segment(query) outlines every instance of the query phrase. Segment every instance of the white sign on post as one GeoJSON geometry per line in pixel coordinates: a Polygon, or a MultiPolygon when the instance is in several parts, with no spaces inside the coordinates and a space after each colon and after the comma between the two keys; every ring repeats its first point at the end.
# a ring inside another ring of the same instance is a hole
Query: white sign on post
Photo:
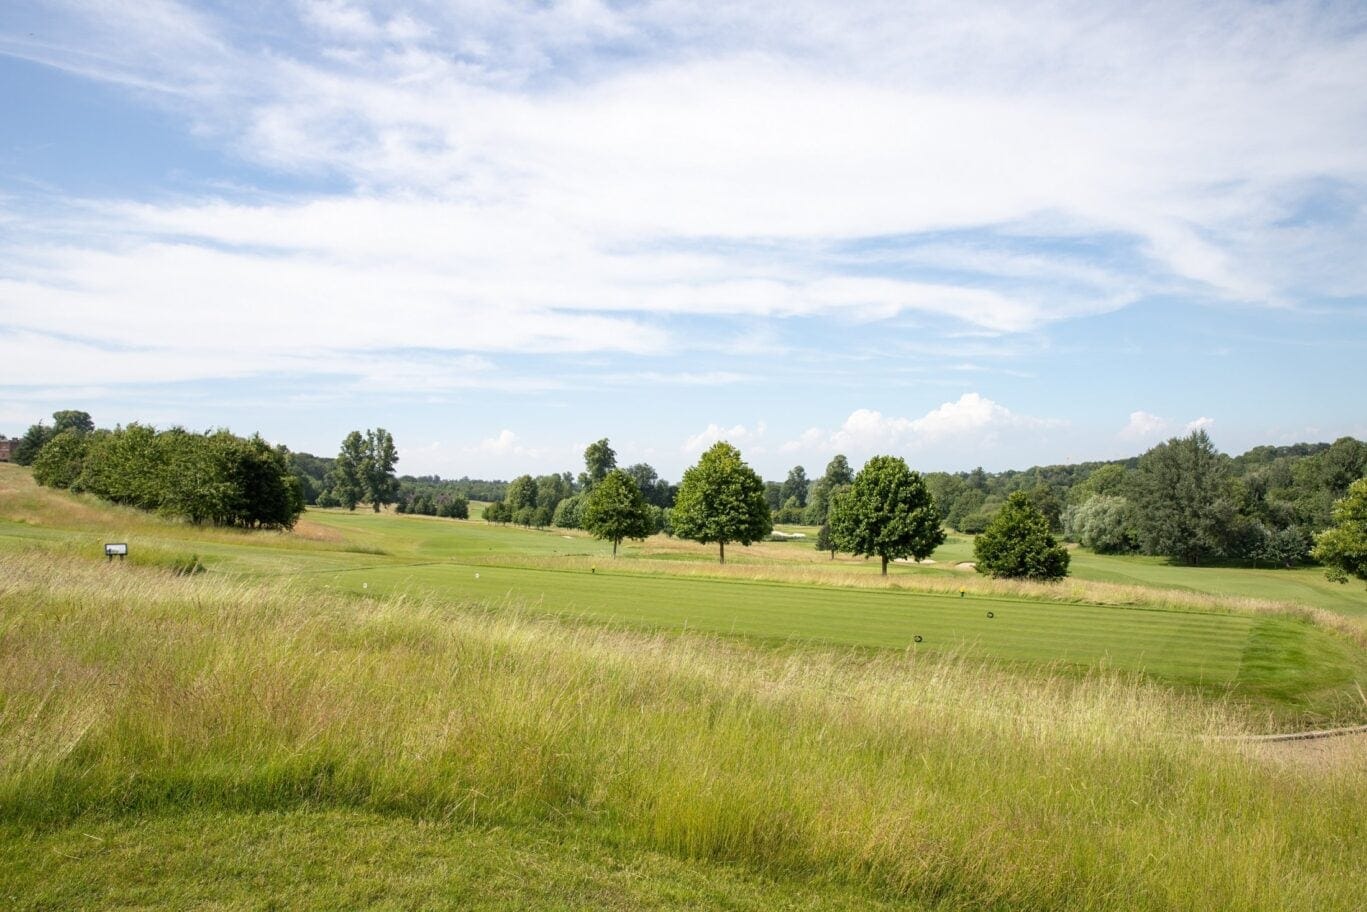
{"type": "Polygon", "coordinates": [[[128,552],[128,545],[125,543],[106,543],[104,547],[107,559],[111,559],[115,556],[119,556],[121,559],[125,558],[128,552]]]}

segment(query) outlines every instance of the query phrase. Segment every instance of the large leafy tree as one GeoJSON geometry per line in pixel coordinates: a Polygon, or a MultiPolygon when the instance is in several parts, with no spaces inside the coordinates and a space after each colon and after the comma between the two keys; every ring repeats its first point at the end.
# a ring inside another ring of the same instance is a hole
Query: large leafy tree
{"type": "Polygon", "coordinates": [[[1078,505],[1069,507],[1065,513],[1065,532],[1081,544],[1099,553],[1121,553],[1134,550],[1133,510],[1128,500],[1122,496],[1099,494],[1078,505]]]}
{"type": "Polygon", "coordinates": [[[583,528],[599,539],[611,541],[615,558],[620,542],[625,539],[641,540],[655,532],[654,515],[634,479],[623,470],[613,469],[585,496],[580,517],[583,528]]]}
{"type": "Polygon", "coordinates": [[[889,560],[910,557],[920,560],[926,558],[945,540],[945,534],[932,498],[920,474],[909,469],[902,458],[891,456],[872,457],[854,478],[851,485],[832,497],[829,516],[830,534],[838,549],[855,555],[880,557],[882,563],[881,572],[886,576],[889,560]]]}
{"type": "Polygon", "coordinates": [[[344,439],[332,469],[329,473],[330,490],[334,499],[349,510],[354,510],[358,504],[365,496],[365,485],[363,477],[363,465],[367,458],[367,448],[366,441],[360,431],[352,431],[344,439]]]}
{"type": "Polygon", "coordinates": [[[1235,511],[1229,480],[1228,458],[1216,451],[1205,430],[1198,430],[1185,437],[1174,438],[1153,448],[1141,458],[1131,485],[1136,530],[1142,549],[1147,553],[1172,557],[1185,563],[1196,565],[1209,558],[1222,555],[1235,511]]]}
{"type": "Polygon", "coordinates": [[[361,475],[366,497],[375,512],[379,512],[384,506],[396,502],[400,485],[395,475],[395,467],[399,459],[392,435],[383,428],[377,428],[373,431],[367,429],[365,441],[365,456],[361,465],[361,475]]]}
{"type": "Polygon", "coordinates": [[[771,513],[765,497],[765,483],[742,459],[738,449],[722,440],[704,453],[697,464],[684,472],[671,516],[672,531],[680,537],[704,543],[716,542],[719,546],[719,563],[725,563],[725,545],[733,541],[746,546],[768,535],[772,530],[771,513]]]}
{"type": "Polygon", "coordinates": [[[1048,518],[1027,493],[1018,491],[1011,494],[997,514],[975,540],[974,547],[976,568],[978,572],[1000,577],[1040,580],[1057,580],[1067,575],[1070,558],[1068,551],[1053,538],[1048,518]]]}
{"type": "Polygon", "coordinates": [[[1334,524],[1318,536],[1313,556],[1326,566],[1329,579],[1347,583],[1350,576],[1367,581],[1367,477],[1353,483],[1344,497],[1334,504],[1332,516],[1334,524]]]}

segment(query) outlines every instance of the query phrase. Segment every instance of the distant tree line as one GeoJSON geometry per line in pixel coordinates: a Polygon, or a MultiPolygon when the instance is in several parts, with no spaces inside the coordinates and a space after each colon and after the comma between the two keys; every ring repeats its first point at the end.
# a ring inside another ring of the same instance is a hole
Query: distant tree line
{"type": "MultiPolygon", "coordinates": [[[[452,515],[441,510],[456,501],[465,501],[467,514],[470,501],[492,502],[502,500],[507,488],[507,482],[499,480],[461,479],[444,479],[436,475],[413,476],[401,475],[396,478],[398,486],[393,502],[398,512],[431,515],[452,515]]],[[[304,500],[307,506],[336,507],[345,506],[345,500],[337,486],[337,457],[320,457],[306,452],[292,453],[291,470],[299,482],[304,500]]]]}
{"type": "Polygon", "coordinates": [[[484,520],[540,528],[584,529],[615,544],[661,532],[718,544],[720,560],[728,542],[750,543],[779,523],[816,525],[818,549],[882,559],[924,558],[942,525],[979,536],[980,559],[994,573],[1056,579],[1068,566],[1055,534],[1103,553],[1143,552],[1193,564],[1224,560],[1290,566],[1317,558],[1353,574],[1356,512],[1343,505],[1351,485],[1367,475],[1367,445],[1348,436],[1333,443],[1258,447],[1236,458],[1217,452],[1204,430],[1169,440],[1132,459],[1001,472],[915,473],[894,456],[873,457],[856,475],[844,454],[833,457],[819,478],[794,465],[782,482],[763,482],[728,444],[714,446],[673,486],[645,462],[621,468],[606,437],[585,448],[583,472],[520,476],[509,482],[394,475],[398,455],[392,438],[383,428],[348,433],[335,458],[295,452],[223,431],[199,434],[176,428],[160,432],[143,425],[97,431],[88,413],[69,409],[29,428],[12,451],[15,462],[33,466],[37,481],[205,523],[289,528],[305,505],[382,508],[393,503],[398,512],[468,519],[471,500],[485,501],[484,520]]]}
{"type": "Polygon", "coordinates": [[[1350,437],[1329,443],[1257,447],[1236,458],[1217,452],[1205,431],[1162,442],[1142,455],[1123,460],[1030,468],[1024,471],[931,473],[924,476],[946,526],[967,534],[982,533],[1012,495],[1020,493],[1047,517],[1051,531],[1102,553],[1140,553],[1170,557],[1190,565],[1223,560],[1291,566],[1311,559],[1315,536],[1330,526],[1333,507],[1355,480],[1367,474],[1367,445],[1350,437]]]}
{"type": "Polygon", "coordinates": [[[92,494],[106,500],[200,523],[251,528],[292,528],[304,506],[297,481],[290,472],[288,450],[268,445],[258,434],[244,439],[225,430],[197,433],[178,428],[159,431],[148,425],[135,423],[109,430],[97,429],[87,412],[57,412],[51,428],[36,424],[24,438],[33,448],[23,453],[38,484],[92,494]]]}

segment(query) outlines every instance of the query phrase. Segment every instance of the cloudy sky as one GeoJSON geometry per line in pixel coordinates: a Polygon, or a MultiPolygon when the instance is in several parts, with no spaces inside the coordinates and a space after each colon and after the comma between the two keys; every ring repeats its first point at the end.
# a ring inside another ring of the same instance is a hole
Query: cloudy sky
{"type": "Polygon", "coordinates": [[[57,408],[85,408],[102,426],[133,420],[261,433],[295,448],[331,454],[348,429],[384,425],[396,435],[405,472],[489,477],[578,467],[585,442],[607,435],[624,462],[647,460],[673,479],[714,439],[730,439],[769,478],[798,462],[817,472],[833,454],[899,453],[920,469],[1002,468],[1132,454],[1198,425],[1223,449],[1367,433],[1367,8],[1360,3],[945,3],[469,2],[61,1],[0,4],[0,432],[15,433],[57,408]]]}

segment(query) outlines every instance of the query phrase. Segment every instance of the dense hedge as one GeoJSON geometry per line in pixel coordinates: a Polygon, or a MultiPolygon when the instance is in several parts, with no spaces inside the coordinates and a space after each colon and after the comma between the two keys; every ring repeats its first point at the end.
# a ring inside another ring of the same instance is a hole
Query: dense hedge
{"type": "Polygon", "coordinates": [[[291,474],[287,451],[272,447],[258,436],[243,439],[224,430],[200,435],[177,428],[158,432],[155,428],[135,423],[123,428],[89,432],[63,431],[45,444],[33,464],[35,480],[44,485],[92,493],[106,500],[202,523],[253,528],[291,528],[304,508],[298,482],[291,474]]]}

